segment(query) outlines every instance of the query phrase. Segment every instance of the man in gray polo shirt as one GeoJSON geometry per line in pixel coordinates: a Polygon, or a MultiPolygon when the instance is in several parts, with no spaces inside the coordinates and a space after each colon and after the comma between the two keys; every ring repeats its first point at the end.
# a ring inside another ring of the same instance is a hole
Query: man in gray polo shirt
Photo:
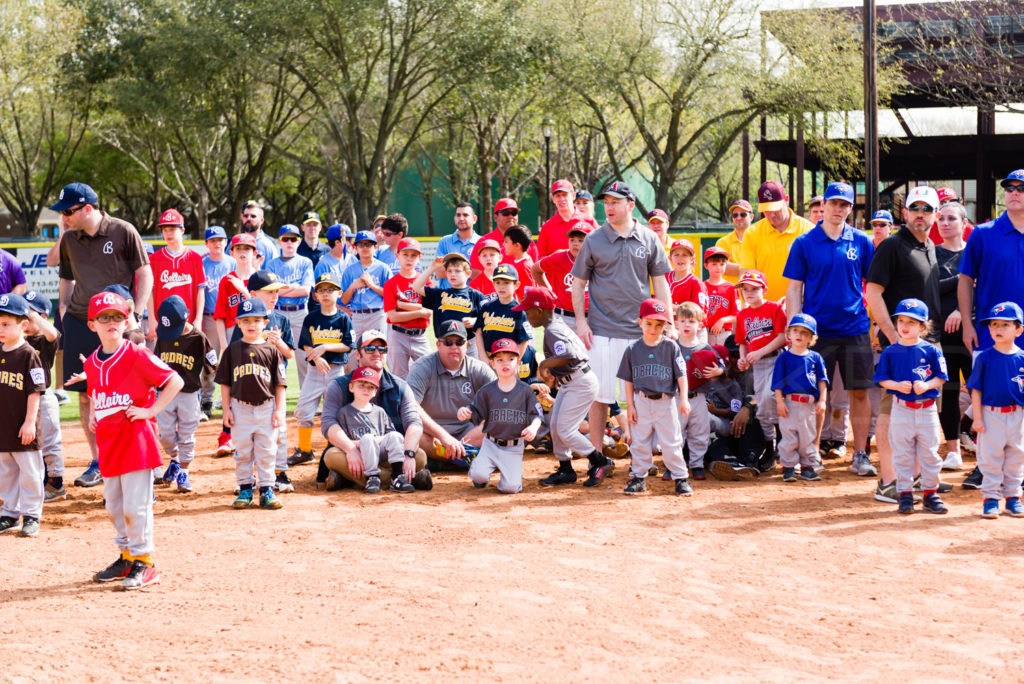
{"type": "MultiPolygon", "coordinates": [[[[602,194],[607,220],[601,227],[588,235],[572,269],[572,296],[578,335],[590,350],[590,365],[599,378],[599,392],[589,414],[590,437],[594,449],[601,451],[609,403],[616,401],[616,376],[622,356],[630,342],[641,337],[638,316],[641,303],[652,295],[672,311],[670,287],[664,276],[671,270],[665,251],[656,234],[634,218],[635,194],[624,182],[616,181],[608,185],[602,194]],[[585,293],[589,285],[589,313],[585,304],[585,293]]],[[[669,321],[665,334],[674,339],[676,335],[673,324],[669,321]]]]}
{"type": "Polygon", "coordinates": [[[446,323],[436,344],[438,351],[416,361],[410,369],[408,383],[421,407],[424,433],[419,444],[430,458],[438,457],[433,441],[437,439],[445,449],[445,460],[465,458],[464,444],[480,446],[483,436],[482,428],[457,418],[458,408],[469,406],[479,389],[496,379],[496,375],[486,363],[466,355],[467,331],[462,322],[453,320],[446,323]]]}
{"type": "MultiPolygon", "coordinates": [[[[62,189],[58,201],[50,208],[61,213],[66,232],[60,241],[59,282],[59,310],[62,317],[64,350],[63,379],[65,383],[74,375],[83,371],[80,356],[88,357],[99,345],[99,337],[87,327],[89,298],[111,285],[118,284],[134,291],[135,312],[144,310],[152,290],[153,278],[149,260],[140,235],[132,225],[122,220],[111,217],[98,209],[98,197],[91,187],[83,183],[72,183],[62,189]]],[[[79,393],[79,418],[93,455],[92,465],[74,482],[79,486],[95,486],[101,482],[98,465],[95,435],[88,427],[89,403],[87,383],[84,379],[70,387],[79,393]]],[[[137,321],[130,318],[129,327],[138,327],[137,321]]]]}

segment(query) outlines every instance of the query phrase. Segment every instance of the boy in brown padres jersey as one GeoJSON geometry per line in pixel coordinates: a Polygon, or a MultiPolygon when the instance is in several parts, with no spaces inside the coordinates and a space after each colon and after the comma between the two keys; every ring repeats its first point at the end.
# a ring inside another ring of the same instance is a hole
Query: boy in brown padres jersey
{"type": "Polygon", "coordinates": [[[219,363],[215,380],[221,386],[224,424],[231,428],[235,449],[236,477],[240,491],[232,504],[237,510],[252,506],[254,485],[259,487],[259,504],[261,508],[279,509],[282,505],[273,492],[275,455],[278,430],[285,426],[286,386],[284,360],[278,348],[260,338],[268,318],[267,306],[260,299],[250,298],[238,305],[237,324],[242,328],[242,339],[228,346],[219,363]]]}
{"type": "Polygon", "coordinates": [[[24,339],[24,328],[29,312],[29,305],[22,296],[12,293],[0,295],[0,404],[5,409],[0,412],[0,493],[3,503],[0,513],[0,533],[15,532],[21,519],[20,536],[38,536],[44,496],[43,485],[44,464],[36,437],[36,423],[41,393],[45,390],[43,366],[37,353],[24,339]]]}
{"type": "Polygon", "coordinates": [[[163,299],[158,309],[155,354],[182,378],[184,386],[171,402],[156,417],[161,445],[171,460],[162,477],[162,484],[175,486],[180,494],[193,491],[188,469],[195,452],[195,432],[200,421],[199,392],[203,370],[213,372],[216,365],[216,353],[202,331],[189,322],[189,310],[184,300],[176,294],[163,299]]]}

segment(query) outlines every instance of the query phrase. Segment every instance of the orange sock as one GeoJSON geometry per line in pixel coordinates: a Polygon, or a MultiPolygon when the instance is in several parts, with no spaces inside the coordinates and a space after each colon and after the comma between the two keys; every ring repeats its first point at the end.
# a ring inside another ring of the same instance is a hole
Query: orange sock
{"type": "Polygon", "coordinates": [[[312,451],[312,437],[313,427],[298,427],[298,448],[302,451],[312,451]]]}
{"type": "Polygon", "coordinates": [[[128,559],[135,561],[140,561],[152,567],[153,565],[150,554],[141,555],[136,557],[131,557],[128,559]]]}

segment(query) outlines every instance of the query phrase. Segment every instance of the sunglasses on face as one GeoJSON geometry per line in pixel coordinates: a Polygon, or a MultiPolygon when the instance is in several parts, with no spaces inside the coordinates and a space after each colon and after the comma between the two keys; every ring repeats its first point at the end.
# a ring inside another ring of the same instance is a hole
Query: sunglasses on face
{"type": "Polygon", "coordinates": [[[514,209],[505,209],[498,212],[496,212],[500,215],[508,217],[511,216],[517,216],[520,210],[514,209]]]}
{"type": "Polygon", "coordinates": [[[441,344],[448,347],[455,346],[463,346],[466,342],[466,340],[458,339],[445,339],[441,340],[441,344]]]}
{"type": "Polygon", "coordinates": [[[376,352],[383,354],[387,353],[388,347],[385,345],[367,345],[362,347],[363,351],[371,353],[376,352]]]}
{"type": "Polygon", "coordinates": [[[933,207],[926,205],[918,205],[916,204],[909,207],[908,210],[915,213],[934,213],[933,207]]]}
{"type": "Polygon", "coordinates": [[[1006,193],[1024,193],[1024,184],[1017,184],[1013,185],[1007,185],[1004,189],[1006,193]]]}
{"type": "Polygon", "coordinates": [[[736,212],[731,214],[732,218],[744,218],[750,215],[749,214],[748,212],[736,212]]]}
{"type": "Polygon", "coordinates": [[[96,317],[96,321],[101,324],[105,324],[113,322],[118,323],[126,320],[126,316],[119,313],[113,314],[101,314],[96,317]]]}
{"type": "Polygon", "coordinates": [[[299,242],[299,238],[297,237],[291,236],[293,237],[284,237],[280,238],[281,241],[286,243],[291,242],[295,242],[295,243],[299,242]]]}
{"type": "Polygon", "coordinates": [[[386,230],[382,230],[382,234],[385,236],[391,237],[396,235],[399,233],[392,231],[386,230]]]}
{"type": "Polygon", "coordinates": [[[86,206],[85,204],[75,207],[67,209],[61,211],[61,214],[66,217],[70,217],[71,216],[86,206]]]}

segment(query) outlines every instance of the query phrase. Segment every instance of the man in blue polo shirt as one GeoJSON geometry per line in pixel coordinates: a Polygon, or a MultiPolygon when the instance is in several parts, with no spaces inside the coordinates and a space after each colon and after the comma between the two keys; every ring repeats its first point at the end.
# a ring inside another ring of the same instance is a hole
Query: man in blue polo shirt
{"type": "Polygon", "coordinates": [[[997,218],[976,226],[966,244],[960,264],[958,291],[958,302],[962,319],[964,344],[971,350],[983,350],[993,345],[987,326],[975,327],[974,312],[988,313],[994,305],[1004,301],[1012,301],[1024,307],[1024,202],[1024,169],[1016,169],[1000,182],[1005,194],[1005,212],[997,218]]]}
{"type": "MultiPolygon", "coordinates": [[[[340,303],[351,311],[353,339],[358,339],[365,330],[384,330],[387,326],[386,313],[383,308],[383,285],[393,274],[390,268],[374,256],[377,245],[377,238],[372,231],[359,231],[355,238],[355,247],[358,260],[345,267],[342,274],[340,303]]],[[[354,358],[349,358],[349,365],[354,369],[354,358]]]]}
{"type": "MultiPolygon", "coordinates": [[[[473,230],[477,219],[472,205],[466,201],[456,205],[454,221],[456,228],[455,232],[441,238],[438,243],[435,256],[444,256],[450,253],[461,252],[468,260],[472,254],[474,246],[481,237],[473,230]]],[[[450,284],[443,277],[436,286],[440,289],[449,288],[450,284]]]]}
{"type": "MultiPolygon", "coordinates": [[[[823,357],[830,382],[836,366],[850,397],[851,419],[855,443],[859,447],[866,443],[872,413],[866,390],[873,386],[873,358],[869,334],[870,322],[863,299],[862,288],[875,249],[868,237],[845,223],[852,210],[855,197],[852,186],[840,181],[828,185],[823,196],[824,216],[813,229],[794,240],[782,275],[789,280],[786,296],[787,312],[790,317],[803,311],[817,320],[818,338],[813,348],[823,357]]],[[[873,476],[877,473],[862,448],[854,453],[851,470],[861,476],[873,476]]],[[[821,419],[819,415],[818,428],[820,434],[821,419]]]]}
{"type": "MultiPolygon", "coordinates": [[[[275,274],[285,287],[278,291],[279,298],[275,307],[276,311],[283,314],[289,321],[293,339],[297,340],[308,311],[307,303],[314,284],[314,267],[310,259],[296,254],[302,237],[299,228],[292,224],[286,224],[280,228],[278,237],[280,252],[280,256],[272,258],[264,268],[275,274]]],[[[305,359],[305,353],[297,347],[295,353],[299,384],[303,384],[308,366],[305,359]]]]}

